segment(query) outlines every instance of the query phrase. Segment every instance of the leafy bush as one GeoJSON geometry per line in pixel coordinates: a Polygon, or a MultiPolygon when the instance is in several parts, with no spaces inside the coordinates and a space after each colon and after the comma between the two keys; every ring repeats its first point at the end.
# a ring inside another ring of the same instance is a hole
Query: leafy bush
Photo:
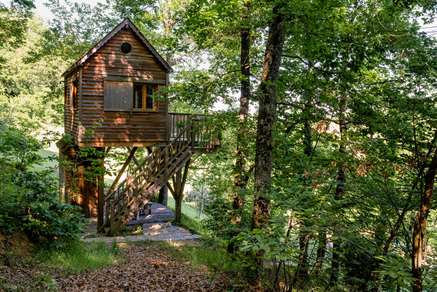
{"type": "Polygon", "coordinates": [[[224,240],[231,240],[232,235],[238,233],[243,230],[248,230],[250,226],[250,222],[251,214],[249,208],[250,208],[249,204],[245,204],[242,209],[239,210],[239,216],[241,216],[241,222],[238,226],[231,223],[231,219],[233,215],[233,211],[232,209],[231,202],[220,196],[215,196],[206,203],[204,207],[204,214],[206,215],[206,219],[202,220],[203,227],[208,230],[213,231],[213,235],[224,240]]]}
{"type": "Polygon", "coordinates": [[[82,229],[83,218],[79,211],[79,207],[66,204],[61,202],[58,187],[58,181],[52,177],[50,171],[23,173],[8,173],[4,171],[0,171],[0,226],[11,232],[19,229],[28,231],[33,239],[40,244],[57,248],[63,247],[77,238],[82,229]]]}
{"type": "Polygon", "coordinates": [[[25,171],[26,167],[30,167],[32,165],[40,163],[42,157],[36,152],[42,148],[42,147],[36,138],[26,134],[21,130],[11,125],[7,126],[3,124],[1,127],[0,136],[0,157],[4,162],[4,164],[10,165],[21,171],[25,171]]]}

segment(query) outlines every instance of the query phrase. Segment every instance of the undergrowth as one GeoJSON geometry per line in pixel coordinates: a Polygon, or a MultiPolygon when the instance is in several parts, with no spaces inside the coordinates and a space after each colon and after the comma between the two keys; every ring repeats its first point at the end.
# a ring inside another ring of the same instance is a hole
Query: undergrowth
{"type": "Polygon", "coordinates": [[[229,256],[224,249],[220,248],[203,247],[198,245],[184,245],[177,242],[167,241],[162,241],[158,243],[160,248],[164,250],[172,251],[172,257],[179,258],[188,259],[189,263],[192,268],[197,269],[203,266],[207,266],[211,271],[215,271],[222,270],[225,266],[225,265],[229,260],[229,256]]]}
{"type": "Polygon", "coordinates": [[[61,249],[50,249],[48,250],[42,249],[37,252],[36,257],[40,262],[40,267],[49,269],[54,268],[65,271],[69,273],[77,273],[85,271],[87,269],[95,270],[108,265],[111,265],[122,260],[120,256],[118,255],[120,251],[116,243],[112,244],[112,248],[108,247],[105,243],[101,242],[91,243],[76,241],[67,248],[61,249]]]}

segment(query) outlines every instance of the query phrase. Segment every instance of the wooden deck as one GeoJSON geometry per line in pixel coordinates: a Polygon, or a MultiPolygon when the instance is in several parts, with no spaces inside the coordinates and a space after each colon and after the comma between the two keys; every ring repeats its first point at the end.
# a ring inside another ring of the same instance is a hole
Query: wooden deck
{"type": "MultiPolygon", "coordinates": [[[[174,220],[175,216],[173,211],[166,207],[160,204],[156,203],[152,203],[152,215],[140,216],[138,221],[135,219],[128,222],[127,225],[131,225],[148,223],[159,222],[166,222],[170,220],[174,220]]],[[[97,232],[97,217],[93,217],[91,218],[86,218],[90,226],[84,229],[84,233],[97,232]]]]}
{"type": "Polygon", "coordinates": [[[138,221],[135,216],[134,219],[128,222],[127,225],[131,225],[148,223],[159,222],[166,222],[170,220],[174,220],[175,216],[174,212],[168,208],[163,205],[156,203],[152,203],[151,211],[151,215],[145,215],[139,216],[138,221]]]}

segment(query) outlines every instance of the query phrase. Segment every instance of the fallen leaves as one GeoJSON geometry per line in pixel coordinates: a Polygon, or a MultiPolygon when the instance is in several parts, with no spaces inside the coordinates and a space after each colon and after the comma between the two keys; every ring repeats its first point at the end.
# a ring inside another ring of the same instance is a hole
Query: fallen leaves
{"type": "Polygon", "coordinates": [[[76,291],[87,292],[109,291],[113,292],[120,291],[217,291],[246,291],[241,285],[237,285],[230,275],[224,272],[216,272],[213,278],[206,265],[196,269],[191,268],[189,261],[175,257],[172,250],[162,249],[156,242],[140,242],[135,244],[126,244],[120,245],[121,255],[124,260],[109,266],[93,271],[89,270],[79,274],[67,274],[63,271],[50,271],[50,278],[34,268],[24,268],[20,269],[4,268],[0,270],[0,282],[5,288],[12,285],[15,291],[76,291]],[[53,283],[56,283],[56,287],[52,287],[53,283]]]}

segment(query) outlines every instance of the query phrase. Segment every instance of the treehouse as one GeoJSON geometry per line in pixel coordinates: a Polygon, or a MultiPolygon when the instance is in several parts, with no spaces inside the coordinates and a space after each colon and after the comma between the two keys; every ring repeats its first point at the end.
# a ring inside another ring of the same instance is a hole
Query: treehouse
{"type": "Polygon", "coordinates": [[[62,139],[58,144],[62,159],[70,164],[60,169],[61,182],[65,182],[68,199],[81,206],[86,217],[98,216],[98,230],[109,236],[116,234],[171,178],[174,184],[170,189],[176,197],[182,192],[191,155],[211,152],[220,147],[219,133],[208,122],[207,116],[201,115],[168,113],[168,104],[163,97],[172,69],[129,19],[125,19],[62,74],[65,88],[64,121],[65,134],[71,139],[62,139]],[[127,147],[129,155],[111,188],[105,193],[100,183],[104,177],[87,177],[86,173],[93,165],[93,160],[98,159],[103,167],[103,153],[108,152],[111,147],[127,147]],[[147,147],[149,155],[140,159],[135,158],[137,147],[147,147]],[[90,148],[99,150],[85,159],[79,159],[81,150],[90,148]],[[126,170],[128,164],[135,161],[136,168],[121,182],[122,173],[126,170]]]}

